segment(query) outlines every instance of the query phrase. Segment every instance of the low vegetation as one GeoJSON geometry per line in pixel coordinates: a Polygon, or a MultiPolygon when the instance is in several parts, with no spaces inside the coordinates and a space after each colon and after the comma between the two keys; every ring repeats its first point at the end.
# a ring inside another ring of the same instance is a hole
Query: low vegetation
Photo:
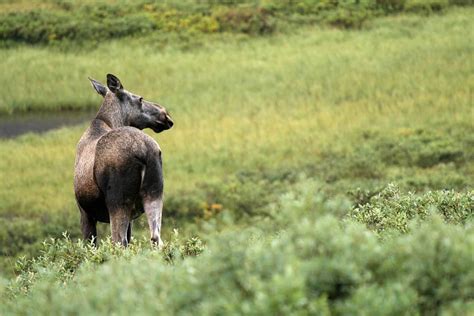
{"type": "Polygon", "coordinates": [[[66,23],[83,31],[49,38],[50,29],[39,32],[39,39],[25,22],[24,36],[2,37],[0,75],[0,112],[5,115],[25,111],[97,108],[101,100],[87,82],[88,75],[102,81],[107,72],[119,74],[126,88],[166,105],[177,124],[169,131],[154,136],[163,150],[165,181],[164,250],[151,247],[144,217],[134,224],[134,240],[126,250],[107,240],[108,226],[99,226],[100,248],[81,242],[72,182],[75,145],[86,125],[57,130],[43,135],[29,134],[0,142],[0,314],[157,313],[166,314],[387,314],[460,315],[474,313],[473,293],[474,129],[472,122],[472,84],[473,14],[470,1],[304,1],[218,2],[154,2],[102,1],[95,11],[91,1],[41,1],[33,6],[25,1],[0,3],[0,36],[6,36],[6,24],[18,25],[30,15],[38,15],[38,21],[59,20],[41,26],[62,29],[66,23]],[[151,32],[129,31],[130,23],[114,24],[111,17],[122,14],[139,28],[152,21],[151,32]],[[328,18],[350,13],[352,18],[364,17],[360,25],[344,25],[328,18]],[[75,25],[82,16],[108,24],[75,25]],[[260,14],[265,17],[265,30],[245,26],[261,24],[260,14]],[[216,29],[199,29],[204,21],[216,29]],[[162,19],[176,27],[163,26],[157,22],[162,19]]]}
{"type": "Polygon", "coordinates": [[[23,2],[16,3],[8,1],[0,6],[1,13],[0,38],[6,46],[16,43],[45,44],[99,42],[109,39],[136,36],[147,36],[151,33],[185,33],[200,34],[226,32],[232,32],[256,35],[268,34],[292,25],[320,23],[346,28],[360,28],[366,21],[375,17],[394,14],[401,12],[412,12],[426,14],[442,11],[453,5],[472,5],[472,0],[371,0],[301,1],[249,0],[223,1],[152,1],[148,0],[132,1],[125,0],[119,1],[66,1],[51,0],[41,1],[41,5],[33,6],[23,2]]]}
{"type": "MultiPolygon", "coordinates": [[[[6,295],[12,299],[0,311],[9,314],[28,314],[72,313],[80,309],[82,313],[155,313],[172,314],[191,313],[208,314],[235,313],[240,314],[285,313],[318,314],[349,314],[356,313],[379,314],[461,314],[473,311],[474,277],[472,273],[474,238],[472,221],[452,220],[457,217],[457,208],[446,208],[444,199],[434,199],[433,203],[420,208],[430,215],[407,221],[410,231],[398,225],[400,210],[393,210],[395,192],[401,199],[416,203],[417,198],[410,194],[401,194],[392,185],[386,188],[372,201],[366,204],[366,208],[389,209],[386,225],[395,228],[389,235],[385,230],[379,235],[346,217],[344,207],[348,203],[340,198],[332,198],[318,192],[321,186],[305,179],[275,202],[268,213],[272,220],[259,220],[247,228],[233,229],[207,235],[208,241],[206,247],[197,237],[180,242],[176,233],[162,251],[151,248],[146,241],[135,240],[127,250],[106,241],[98,248],[65,238],[46,242],[41,257],[27,261],[20,261],[17,265],[19,276],[4,289],[6,295]],[[121,300],[120,309],[116,304],[117,299],[121,300]],[[130,289],[124,293],[123,284],[130,289]],[[440,209],[441,216],[435,212],[436,208],[440,209]]],[[[459,204],[472,213],[473,192],[458,196],[459,204]]],[[[425,194],[421,199],[443,195],[443,191],[425,194]]],[[[410,212],[411,204],[400,207],[402,212],[410,212]]],[[[363,218],[362,222],[372,227],[371,219],[363,218]]]]}

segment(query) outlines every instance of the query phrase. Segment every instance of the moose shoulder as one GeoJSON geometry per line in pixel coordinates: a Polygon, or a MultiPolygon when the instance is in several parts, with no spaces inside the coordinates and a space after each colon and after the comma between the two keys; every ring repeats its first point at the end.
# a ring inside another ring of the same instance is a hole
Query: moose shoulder
{"type": "Polygon", "coordinates": [[[98,113],[82,136],[77,146],[75,165],[74,187],[76,200],[80,211],[82,232],[85,239],[96,239],[97,233],[96,226],[97,222],[108,222],[111,226],[112,240],[127,245],[131,239],[131,222],[145,211],[149,225],[152,241],[161,244],[160,232],[163,201],[163,183],[161,151],[155,140],[140,130],[149,128],[158,133],[173,127],[173,121],[164,107],[148,101],[124,89],[120,81],[115,75],[107,74],[107,87],[90,78],[93,87],[104,99],[98,113]]]}

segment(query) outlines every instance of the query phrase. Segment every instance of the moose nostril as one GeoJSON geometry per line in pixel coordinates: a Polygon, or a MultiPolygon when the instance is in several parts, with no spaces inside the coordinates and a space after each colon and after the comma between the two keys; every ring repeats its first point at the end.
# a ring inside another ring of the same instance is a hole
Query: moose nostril
{"type": "Polygon", "coordinates": [[[166,119],[168,123],[168,124],[171,128],[174,124],[174,123],[170,116],[168,115],[166,115],[166,119]]]}

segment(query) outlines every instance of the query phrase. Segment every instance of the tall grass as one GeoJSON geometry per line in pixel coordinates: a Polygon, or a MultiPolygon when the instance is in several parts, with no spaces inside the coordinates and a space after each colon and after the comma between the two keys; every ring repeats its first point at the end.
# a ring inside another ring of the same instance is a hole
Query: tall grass
{"type": "Polygon", "coordinates": [[[185,52],[169,47],[163,48],[122,42],[107,43],[95,50],[64,53],[44,48],[21,47],[14,49],[1,50],[2,66],[0,110],[4,112],[26,109],[47,109],[93,107],[99,102],[89,88],[85,77],[91,76],[102,80],[106,72],[118,73],[128,88],[152,99],[161,100],[174,110],[191,111],[212,109],[227,114],[236,110],[266,108],[277,100],[283,104],[299,105],[298,109],[317,106],[321,108],[349,103],[363,104],[368,109],[398,105],[406,102],[440,104],[436,101],[448,92],[456,91],[456,95],[449,95],[450,103],[465,103],[472,79],[467,76],[472,70],[470,60],[472,49],[470,28],[472,9],[456,10],[447,17],[422,18],[406,16],[375,21],[370,30],[357,32],[312,28],[302,30],[298,35],[251,39],[244,38],[240,41],[225,36],[202,44],[203,48],[185,52]],[[450,59],[450,67],[445,67],[445,62],[450,59]],[[452,53],[458,58],[451,60],[452,53]],[[243,107],[241,101],[249,105],[243,107]]]}

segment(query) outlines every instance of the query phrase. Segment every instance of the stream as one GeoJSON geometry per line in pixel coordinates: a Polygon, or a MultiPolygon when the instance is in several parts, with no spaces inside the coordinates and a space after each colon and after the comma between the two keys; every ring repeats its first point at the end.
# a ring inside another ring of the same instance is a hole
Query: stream
{"type": "Polygon", "coordinates": [[[78,125],[91,120],[95,115],[96,111],[58,111],[56,112],[53,111],[49,112],[34,112],[0,116],[0,138],[13,138],[23,134],[31,132],[36,133],[40,133],[64,127],[78,125]]]}

